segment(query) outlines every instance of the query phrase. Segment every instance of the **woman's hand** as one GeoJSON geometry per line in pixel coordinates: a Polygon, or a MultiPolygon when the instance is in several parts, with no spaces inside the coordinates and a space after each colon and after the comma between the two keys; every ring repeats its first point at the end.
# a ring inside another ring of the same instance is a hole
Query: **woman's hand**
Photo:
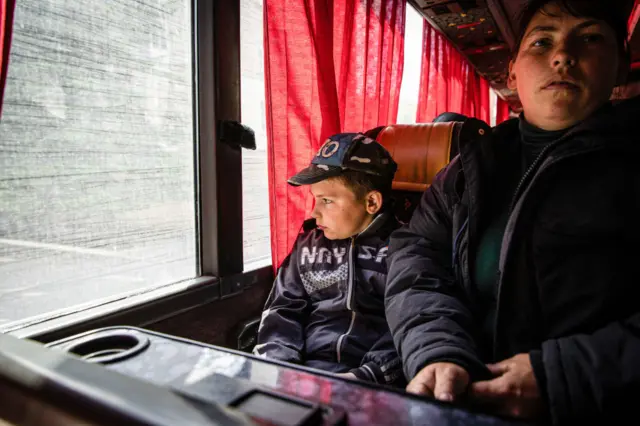
{"type": "Polygon", "coordinates": [[[466,391],[470,378],[466,370],[456,364],[445,362],[437,362],[424,367],[411,381],[406,388],[407,392],[434,397],[439,400],[444,401],[451,402],[466,391]]]}
{"type": "Polygon", "coordinates": [[[487,407],[495,413],[507,416],[524,419],[533,419],[540,416],[543,412],[544,406],[533,370],[529,354],[519,354],[513,357],[495,364],[486,365],[495,377],[490,380],[476,382],[471,385],[469,395],[473,402],[487,407]]]}

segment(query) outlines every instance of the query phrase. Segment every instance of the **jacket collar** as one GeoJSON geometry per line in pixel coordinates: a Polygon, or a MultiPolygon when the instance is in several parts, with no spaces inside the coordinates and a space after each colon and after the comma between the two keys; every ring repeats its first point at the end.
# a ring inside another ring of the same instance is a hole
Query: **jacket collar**
{"type": "Polygon", "coordinates": [[[378,214],[368,226],[367,228],[357,235],[356,234],[355,238],[365,238],[369,236],[376,235],[380,229],[391,223],[388,222],[395,222],[395,216],[388,209],[378,214]]]}
{"type": "MultiPolygon", "coordinates": [[[[635,123],[640,115],[640,96],[620,102],[615,105],[608,104],[583,121],[572,128],[561,138],[565,140],[572,139],[586,135],[598,135],[594,138],[583,138],[582,144],[586,148],[591,148],[603,144],[614,146],[625,146],[637,149],[639,137],[632,137],[638,129],[634,129],[635,123]]],[[[500,124],[491,130],[491,138],[484,138],[477,134],[478,128],[482,128],[487,125],[479,120],[469,120],[463,124],[458,143],[461,157],[464,163],[470,163],[472,157],[479,158],[478,164],[486,165],[484,172],[495,170],[496,165],[501,163],[500,158],[511,157],[519,148],[519,119],[514,118],[500,124]]],[[[580,147],[570,147],[575,149],[580,147]]]]}

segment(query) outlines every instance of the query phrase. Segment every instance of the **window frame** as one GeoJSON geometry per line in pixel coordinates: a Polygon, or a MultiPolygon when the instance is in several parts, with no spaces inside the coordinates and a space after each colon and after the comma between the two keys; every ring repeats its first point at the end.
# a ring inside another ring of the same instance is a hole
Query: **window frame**
{"type": "Polygon", "coordinates": [[[216,124],[219,120],[241,121],[240,106],[240,0],[225,1],[205,0],[194,0],[192,4],[197,16],[195,50],[198,56],[194,61],[197,77],[194,86],[198,100],[194,116],[198,118],[196,126],[198,134],[196,138],[196,174],[200,211],[197,229],[200,263],[199,274],[222,277],[243,272],[242,184],[242,157],[240,149],[226,144],[217,143],[216,124]]]}
{"type": "Polygon", "coordinates": [[[242,163],[241,149],[219,143],[216,133],[218,120],[240,121],[240,0],[217,1],[213,0],[191,0],[194,148],[195,202],[197,278],[96,301],[85,305],[12,323],[10,327],[0,327],[0,331],[24,338],[47,342],[88,330],[124,323],[144,326],[241,292],[246,288],[269,278],[272,274],[271,265],[243,274],[242,163]]]}

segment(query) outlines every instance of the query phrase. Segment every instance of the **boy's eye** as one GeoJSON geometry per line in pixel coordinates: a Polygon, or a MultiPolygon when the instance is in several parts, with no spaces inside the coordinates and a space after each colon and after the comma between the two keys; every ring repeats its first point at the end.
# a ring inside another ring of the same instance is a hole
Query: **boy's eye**
{"type": "Polygon", "coordinates": [[[323,205],[324,204],[331,204],[332,202],[331,200],[324,198],[322,200],[323,205]]]}
{"type": "Polygon", "coordinates": [[[604,36],[600,34],[586,34],[582,36],[583,41],[587,43],[597,43],[603,40],[604,36]]]}

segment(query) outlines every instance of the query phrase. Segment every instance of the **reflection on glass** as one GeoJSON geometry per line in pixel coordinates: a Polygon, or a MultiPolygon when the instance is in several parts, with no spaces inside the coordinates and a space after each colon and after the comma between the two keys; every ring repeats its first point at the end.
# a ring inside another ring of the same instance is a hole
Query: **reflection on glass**
{"type": "Polygon", "coordinates": [[[132,2],[98,2],[91,0],[25,0],[17,2],[11,55],[0,132],[0,326],[26,318],[194,277],[196,273],[191,36],[191,1],[143,0],[132,2]]]}

